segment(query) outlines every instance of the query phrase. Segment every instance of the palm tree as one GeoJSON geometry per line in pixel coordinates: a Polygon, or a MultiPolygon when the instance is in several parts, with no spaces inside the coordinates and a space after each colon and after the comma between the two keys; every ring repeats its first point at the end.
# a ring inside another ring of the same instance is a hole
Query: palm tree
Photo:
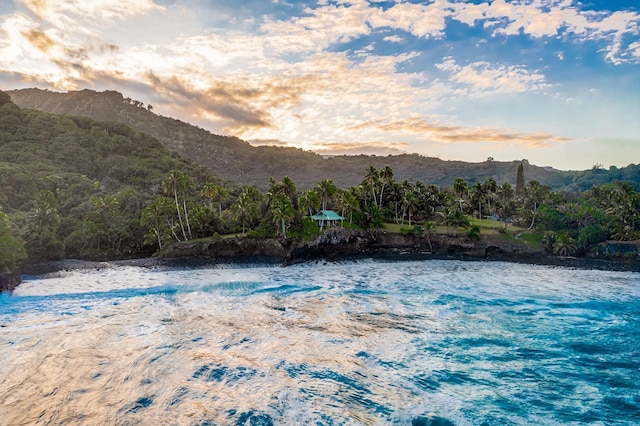
{"type": "Polygon", "coordinates": [[[454,182],[452,188],[454,192],[459,198],[463,198],[467,191],[467,187],[468,187],[466,182],[463,177],[459,177],[454,180],[454,182]]]}
{"type": "MultiPolygon", "coordinates": [[[[293,219],[294,215],[294,211],[293,204],[287,196],[283,194],[278,194],[272,201],[271,207],[271,211],[273,215],[273,220],[279,229],[281,227],[282,234],[285,239],[287,238],[286,233],[286,227],[289,222],[293,219]]],[[[278,235],[280,232],[278,230],[278,235]]]]}
{"type": "Polygon", "coordinates": [[[514,190],[510,183],[509,182],[505,182],[497,188],[497,192],[502,202],[505,203],[513,199],[514,195],[514,190]]]}
{"type": "Polygon", "coordinates": [[[556,235],[554,246],[554,252],[559,255],[565,257],[573,255],[577,252],[577,247],[574,239],[564,232],[561,232],[556,235]]]}
{"type": "Polygon", "coordinates": [[[431,252],[433,252],[432,242],[431,241],[430,236],[435,233],[436,229],[435,223],[428,221],[422,225],[423,234],[429,246],[431,252]]]}
{"type": "Polygon", "coordinates": [[[357,209],[358,202],[353,195],[348,191],[339,191],[336,201],[337,206],[341,211],[341,216],[345,218],[348,211],[350,218],[349,223],[351,226],[352,220],[353,211],[357,209]]]}
{"type": "Polygon", "coordinates": [[[252,198],[249,190],[245,189],[231,206],[231,212],[235,220],[241,221],[242,227],[242,234],[246,234],[246,225],[251,223],[258,215],[258,210],[256,202],[252,198]]]}
{"type": "Polygon", "coordinates": [[[402,200],[403,213],[402,218],[402,224],[404,224],[404,218],[408,210],[409,220],[409,227],[412,223],[412,217],[415,210],[419,204],[419,200],[417,192],[412,190],[405,193],[402,200]]]}
{"type": "Polygon", "coordinates": [[[381,184],[379,207],[382,208],[383,206],[383,197],[384,193],[385,185],[392,185],[393,181],[393,170],[388,165],[379,171],[379,176],[381,184]]]}
{"type": "Polygon", "coordinates": [[[472,186],[471,199],[478,203],[478,218],[482,220],[482,205],[485,200],[487,196],[487,190],[483,184],[479,182],[472,186]]]}
{"type": "Polygon", "coordinates": [[[532,229],[534,225],[538,206],[548,196],[550,192],[550,188],[539,183],[538,181],[532,180],[524,187],[525,200],[532,204],[532,220],[530,225],[528,229],[532,229]]]}
{"type": "Polygon", "coordinates": [[[293,180],[289,176],[285,176],[282,181],[282,185],[284,193],[289,199],[294,207],[294,209],[297,205],[298,200],[297,199],[297,193],[296,186],[293,180]]]}
{"type": "Polygon", "coordinates": [[[495,199],[497,193],[498,187],[497,183],[494,178],[490,177],[485,181],[484,186],[487,192],[487,197],[486,199],[488,203],[488,209],[489,215],[493,213],[491,201],[495,199]]]}
{"type": "Polygon", "coordinates": [[[464,201],[464,197],[467,192],[468,187],[466,182],[463,178],[459,177],[454,180],[453,186],[452,184],[452,189],[456,196],[458,196],[458,201],[460,205],[460,210],[462,210],[462,204],[464,201]]]}
{"type": "Polygon", "coordinates": [[[327,203],[332,199],[335,194],[337,190],[336,186],[333,183],[331,179],[324,179],[315,186],[316,190],[322,201],[322,210],[326,210],[327,203]]]}
{"type": "Polygon", "coordinates": [[[508,228],[507,227],[508,221],[514,216],[518,209],[516,204],[514,200],[510,200],[505,203],[498,204],[498,213],[504,220],[504,229],[508,228]]]}
{"type": "Polygon", "coordinates": [[[193,186],[193,182],[190,177],[181,171],[176,169],[169,172],[163,181],[162,185],[165,194],[172,194],[174,197],[175,205],[183,237],[185,241],[188,240],[183,220],[182,215],[184,213],[190,233],[190,227],[188,223],[188,214],[186,206],[186,200],[183,200],[183,212],[181,212],[179,200],[179,196],[185,196],[193,186]]]}
{"type": "Polygon", "coordinates": [[[310,190],[303,192],[298,199],[299,207],[302,210],[308,211],[310,217],[311,215],[321,207],[321,200],[319,195],[316,189],[310,189],[310,190]]]}
{"type": "Polygon", "coordinates": [[[456,208],[448,208],[444,210],[444,222],[447,228],[452,227],[454,228],[454,236],[458,235],[457,234],[457,230],[459,227],[468,228],[470,225],[469,220],[460,209],[456,208]]]}
{"type": "Polygon", "coordinates": [[[375,205],[377,205],[376,186],[379,180],[379,172],[374,166],[370,166],[366,171],[364,178],[364,181],[368,184],[370,189],[373,196],[373,201],[375,205]]]}
{"type": "Polygon", "coordinates": [[[227,196],[227,192],[223,186],[215,184],[211,182],[207,182],[203,187],[201,191],[202,196],[209,200],[209,209],[213,211],[213,207],[212,203],[215,201],[218,201],[219,212],[219,216],[222,217],[221,200],[227,196]]]}
{"type": "Polygon", "coordinates": [[[162,249],[162,231],[167,214],[166,205],[162,200],[168,200],[163,197],[158,197],[143,210],[140,222],[142,225],[149,229],[149,234],[155,237],[160,250],[162,249]]]}

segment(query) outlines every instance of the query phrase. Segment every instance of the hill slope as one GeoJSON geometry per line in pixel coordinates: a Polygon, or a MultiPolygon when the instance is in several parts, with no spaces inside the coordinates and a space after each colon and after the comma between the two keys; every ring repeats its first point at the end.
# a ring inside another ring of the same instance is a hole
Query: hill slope
{"type": "MultiPolygon", "coordinates": [[[[210,169],[213,174],[240,184],[252,184],[264,190],[269,177],[281,178],[285,176],[291,177],[300,189],[306,189],[325,178],[331,178],[338,187],[356,186],[361,180],[365,170],[370,166],[381,168],[388,165],[393,169],[396,180],[421,181],[443,186],[451,184],[458,176],[472,183],[492,177],[499,182],[508,181],[514,184],[519,161],[471,163],[456,161],[448,161],[412,154],[389,156],[338,156],[325,158],[314,153],[293,148],[271,147],[255,147],[235,137],[220,136],[178,120],[157,115],[143,107],[142,103],[130,99],[115,91],[98,92],[90,90],[62,93],[33,89],[8,91],[15,103],[23,108],[39,110],[59,114],[86,116],[97,120],[127,123],[139,131],[154,136],[166,147],[210,169]]],[[[563,171],[526,164],[525,169],[526,180],[536,180],[557,190],[585,190],[596,184],[605,183],[615,180],[628,180],[640,186],[640,165],[608,170],[563,171]]]]}
{"type": "Polygon", "coordinates": [[[22,109],[12,103],[4,92],[0,92],[0,210],[9,214],[15,227],[14,233],[24,241],[31,262],[72,256],[90,258],[113,258],[146,255],[150,247],[143,247],[146,231],[140,224],[141,211],[157,194],[162,193],[161,183],[171,169],[183,170],[199,182],[208,181],[213,178],[206,169],[180,157],[167,149],[153,137],[136,131],[130,126],[115,122],[95,121],[85,117],[62,116],[38,111],[22,109]]]}

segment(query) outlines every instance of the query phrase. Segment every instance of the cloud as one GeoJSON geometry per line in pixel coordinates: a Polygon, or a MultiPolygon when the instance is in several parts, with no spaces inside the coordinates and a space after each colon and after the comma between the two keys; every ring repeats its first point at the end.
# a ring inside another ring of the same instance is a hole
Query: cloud
{"type": "MultiPolygon", "coordinates": [[[[102,24],[106,21],[121,20],[130,16],[148,13],[155,10],[162,10],[163,8],[154,3],[153,0],[102,0],[98,1],[92,0],[16,0],[17,3],[21,3],[24,7],[40,19],[47,21],[55,25],[63,26],[80,18],[84,21],[89,21],[102,24]]],[[[73,29],[77,31],[78,27],[73,29]]]]}
{"type": "Polygon", "coordinates": [[[538,132],[526,133],[502,129],[495,129],[483,127],[471,128],[460,126],[451,126],[432,124],[418,117],[393,121],[385,121],[379,120],[360,123],[349,130],[360,131],[374,129],[385,133],[400,134],[413,134],[418,135],[425,140],[443,143],[461,143],[480,142],[509,143],[536,148],[548,146],[552,143],[568,142],[572,139],[557,136],[544,132],[538,132]]]}
{"type": "Polygon", "coordinates": [[[399,43],[404,41],[405,39],[401,37],[396,35],[391,35],[393,36],[385,36],[383,39],[383,41],[385,41],[393,43],[399,43]]]}
{"type": "Polygon", "coordinates": [[[444,57],[442,63],[435,65],[437,69],[450,73],[449,80],[461,84],[472,87],[468,94],[476,96],[492,93],[521,93],[529,91],[537,91],[551,87],[545,80],[544,75],[537,72],[529,72],[524,66],[515,66],[497,65],[482,61],[463,66],[457,64],[455,60],[451,57],[444,57]]]}
{"type": "Polygon", "coordinates": [[[640,24],[640,13],[628,11],[595,11],[586,9],[581,3],[575,3],[569,0],[550,0],[530,2],[507,2],[503,0],[476,4],[463,2],[455,2],[450,5],[453,10],[452,18],[471,26],[481,23],[484,28],[492,29],[493,35],[517,36],[521,34],[535,38],[557,38],[580,43],[588,40],[605,45],[606,54],[605,59],[616,64],[638,59],[629,58],[630,42],[629,37],[637,37],[640,24]]]}
{"type": "Polygon", "coordinates": [[[23,36],[35,47],[42,52],[46,54],[53,47],[57,44],[52,38],[48,36],[45,32],[34,29],[27,29],[22,32],[23,36]]]}

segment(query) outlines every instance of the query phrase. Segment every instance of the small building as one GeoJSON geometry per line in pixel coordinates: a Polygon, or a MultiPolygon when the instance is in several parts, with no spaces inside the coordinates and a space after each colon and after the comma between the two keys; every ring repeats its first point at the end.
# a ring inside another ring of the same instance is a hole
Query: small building
{"type": "Polygon", "coordinates": [[[320,227],[329,226],[336,226],[339,221],[343,221],[345,218],[339,215],[332,210],[321,210],[315,215],[310,217],[317,222],[320,227]]]}

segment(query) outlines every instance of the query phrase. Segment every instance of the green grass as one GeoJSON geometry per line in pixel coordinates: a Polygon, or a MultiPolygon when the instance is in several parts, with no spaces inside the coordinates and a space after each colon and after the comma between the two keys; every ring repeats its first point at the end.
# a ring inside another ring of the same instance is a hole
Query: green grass
{"type": "MultiPolygon", "coordinates": [[[[489,235],[498,234],[504,227],[504,223],[489,219],[477,219],[467,215],[471,226],[480,226],[480,235],[489,235]]],[[[393,223],[385,223],[383,229],[386,231],[394,233],[401,233],[401,228],[409,229],[419,224],[413,223],[410,227],[407,221],[404,225],[393,223]]],[[[454,230],[443,225],[437,225],[435,231],[436,234],[453,234],[454,230]]],[[[526,231],[526,228],[516,226],[509,224],[506,229],[507,233],[510,234],[526,231]]],[[[464,235],[469,229],[458,228],[457,233],[459,235],[464,235]]]]}
{"type": "Polygon", "coordinates": [[[517,240],[523,242],[530,247],[536,249],[542,249],[543,240],[544,236],[542,234],[531,232],[525,232],[517,236],[517,240]]]}

